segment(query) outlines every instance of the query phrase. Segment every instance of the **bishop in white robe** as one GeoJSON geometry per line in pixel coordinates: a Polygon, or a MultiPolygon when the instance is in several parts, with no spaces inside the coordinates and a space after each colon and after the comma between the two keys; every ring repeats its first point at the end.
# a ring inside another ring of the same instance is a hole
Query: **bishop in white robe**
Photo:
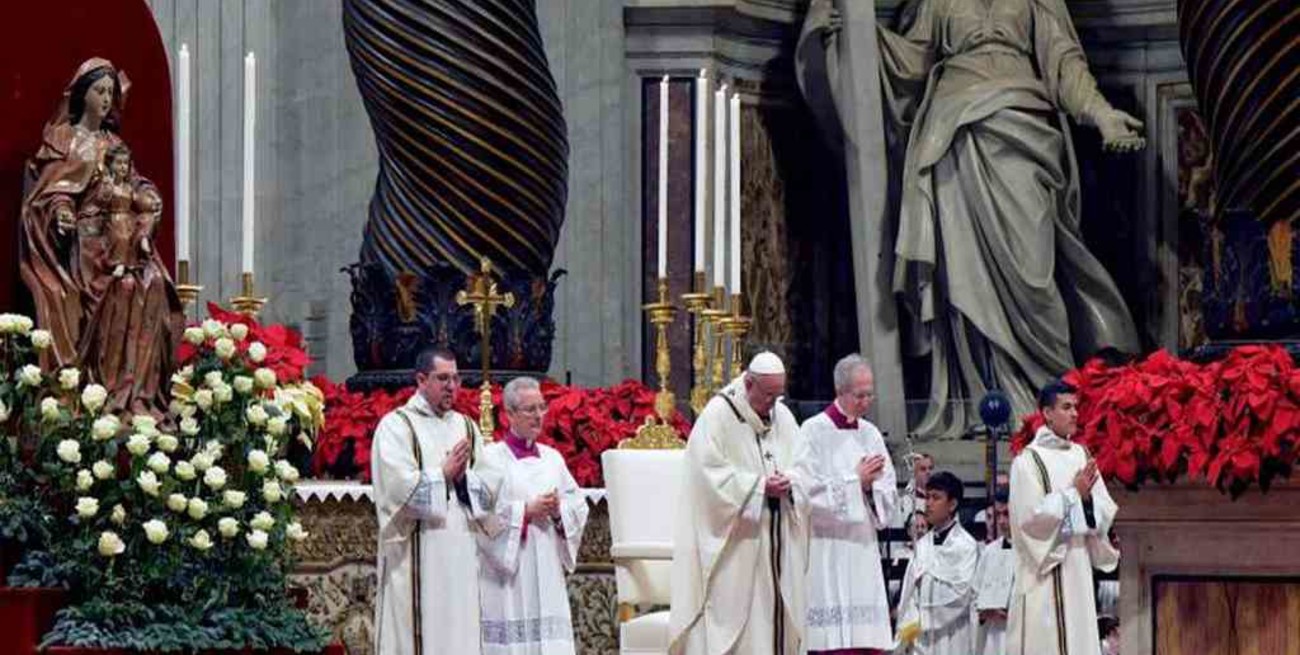
{"type": "Polygon", "coordinates": [[[992,527],[999,536],[983,546],[976,575],[976,610],[978,614],[977,639],[977,655],[1006,655],[1006,634],[1008,611],[1010,607],[1017,562],[1009,531],[1009,516],[1008,499],[1003,491],[999,491],[991,511],[992,527]]]}
{"type": "Polygon", "coordinates": [[[431,655],[480,652],[480,626],[477,542],[476,532],[508,543],[511,519],[495,512],[495,500],[502,478],[484,463],[481,436],[471,420],[450,408],[460,382],[454,356],[444,351],[428,351],[417,358],[417,391],[404,406],[386,415],[377,427],[372,446],[373,495],[378,521],[378,592],[376,602],[375,652],[385,655],[431,655]]]}
{"type": "Polygon", "coordinates": [[[1038,430],[1032,443],[1014,459],[1011,471],[1010,522],[1014,548],[1018,560],[1014,594],[1008,624],[1008,652],[1014,655],[1093,655],[1100,650],[1092,570],[1113,571],[1120,555],[1107,537],[1118,509],[1097,472],[1095,462],[1083,447],[1070,441],[1077,428],[1077,397],[1072,387],[1055,381],[1045,387],[1038,402],[1047,424],[1038,430]]]}
{"type": "Polygon", "coordinates": [[[588,514],[587,503],[561,455],[555,449],[535,442],[541,431],[546,404],[536,380],[520,376],[504,386],[503,398],[511,429],[504,440],[486,447],[483,458],[493,468],[505,473],[499,502],[512,506],[511,515],[523,515],[525,524],[518,543],[509,545],[501,558],[493,555],[501,549],[483,548],[485,564],[480,570],[483,654],[492,655],[574,655],[574,637],[565,575],[574,571],[588,514]]]}
{"type": "Polygon", "coordinates": [[[963,494],[962,483],[952,473],[942,472],[933,476],[927,484],[927,516],[936,527],[917,542],[914,555],[905,573],[899,609],[899,651],[916,655],[969,655],[975,651],[975,626],[973,618],[974,585],[981,545],[960,525],[956,513],[963,494]]]}
{"type": "Polygon", "coordinates": [[[670,652],[679,655],[793,655],[799,652],[803,626],[807,543],[806,508],[787,474],[793,466],[798,426],[791,412],[777,401],[785,386],[784,366],[774,354],[763,353],[755,357],[745,374],[720,391],[697,417],[686,450],[678,523],[674,537],[673,571],[671,581],[670,652]]]}
{"type": "Polygon", "coordinates": [[[893,638],[877,533],[890,524],[897,500],[895,473],[880,430],[862,418],[875,395],[873,371],[859,355],[850,355],[835,365],[834,374],[837,398],[825,411],[807,420],[801,428],[801,439],[796,452],[796,486],[808,496],[811,532],[809,555],[804,646],[810,652],[829,651],[866,653],[890,648],[893,638]]]}

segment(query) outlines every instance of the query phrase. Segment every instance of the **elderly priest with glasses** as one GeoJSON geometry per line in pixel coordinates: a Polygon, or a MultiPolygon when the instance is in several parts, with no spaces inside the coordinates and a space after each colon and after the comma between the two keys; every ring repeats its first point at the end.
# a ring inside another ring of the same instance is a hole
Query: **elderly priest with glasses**
{"type": "Polygon", "coordinates": [[[505,479],[498,503],[511,507],[510,515],[523,517],[523,531],[512,541],[482,540],[483,565],[479,568],[482,602],[482,652],[488,655],[574,655],[575,647],[565,575],[574,570],[588,514],[587,504],[561,455],[553,448],[537,443],[547,408],[537,380],[522,376],[507,383],[502,394],[510,428],[504,440],[488,446],[484,452],[485,465],[504,473],[505,479]]]}

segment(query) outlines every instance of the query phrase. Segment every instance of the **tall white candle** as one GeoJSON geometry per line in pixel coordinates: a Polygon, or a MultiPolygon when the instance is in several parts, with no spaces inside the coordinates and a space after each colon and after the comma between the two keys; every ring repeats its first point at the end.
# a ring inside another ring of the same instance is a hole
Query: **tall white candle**
{"type": "Polygon", "coordinates": [[[726,167],[727,150],[726,146],[727,130],[727,84],[720,84],[714,95],[714,127],[713,134],[714,164],[713,187],[714,208],[712,216],[714,237],[713,272],[714,287],[725,288],[725,276],[726,266],[725,251],[727,182],[726,167]]]}
{"type": "Polygon", "coordinates": [[[244,75],[243,164],[242,231],[242,271],[251,274],[254,270],[254,249],[255,227],[254,219],[255,197],[254,192],[255,158],[255,124],[256,112],[255,79],[256,63],[254,53],[246,54],[244,75]]]}
{"type": "Polygon", "coordinates": [[[740,95],[736,93],[730,98],[729,137],[730,162],[729,195],[731,222],[731,293],[740,294],[742,290],[741,283],[741,252],[742,248],[741,231],[741,196],[740,125],[740,95]]]}
{"type": "Polygon", "coordinates": [[[696,89],[695,136],[695,164],[694,168],[695,182],[694,251],[694,271],[699,272],[705,271],[705,226],[707,205],[708,175],[707,146],[708,120],[708,105],[710,81],[706,70],[702,69],[698,77],[696,89]]]}
{"type": "Polygon", "coordinates": [[[177,87],[176,91],[177,103],[175,207],[174,212],[176,231],[176,260],[190,260],[190,196],[191,166],[191,108],[190,55],[187,44],[182,44],[177,57],[177,87]]]}
{"type": "Polygon", "coordinates": [[[659,91],[659,140],[657,177],[658,181],[658,278],[665,278],[667,274],[667,247],[668,231],[667,227],[668,215],[667,209],[668,197],[668,140],[669,136],[668,123],[669,78],[666,74],[661,80],[659,91]]]}

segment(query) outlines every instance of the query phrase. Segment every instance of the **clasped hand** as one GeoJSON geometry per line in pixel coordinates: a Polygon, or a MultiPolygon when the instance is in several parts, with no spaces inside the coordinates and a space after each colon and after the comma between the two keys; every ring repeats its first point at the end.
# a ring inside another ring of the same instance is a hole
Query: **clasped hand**
{"type": "Polygon", "coordinates": [[[791,486],[791,481],[785,475],[778,471],[768,476],[765,481],[765,495],[774,498],[780,498],[785,496],[790,492],[791,486]]]}
{"type": "Polygon", "coordinates": [[[1096,461],[1090,458],[1085,466],[1074,478],[1074,486],[1078,493],[1081,499],[1088,500],[1091,496],[1093,487],[1098,479],[1099,475],[1096,461]]]}
{"type": "Polygon", "coordinates": [[[442,470],[444,479],[450,482],[459,482],[464,475],[470,453],[470,442],[466,439],[458,442],[448,454],[442,465],[442,470]]]}
{"type": "Polygon", "coordinates": [[[551,491],[536,497],[527,503],[525,509],[526,518],[531,522],[536,522],[544,519],[548,517],[557,517],[559,513],[559,500],[557,490],[551,490],[551,491]]]}
{"type": "Polygon", "coordinates": [[[859,461],[856,467],[856,471],[861,485],[864,489],[868,489],[883,473],[885,462],[885,456],[880,454],[870,455],[871,456],[864,455],[859,461]]]}

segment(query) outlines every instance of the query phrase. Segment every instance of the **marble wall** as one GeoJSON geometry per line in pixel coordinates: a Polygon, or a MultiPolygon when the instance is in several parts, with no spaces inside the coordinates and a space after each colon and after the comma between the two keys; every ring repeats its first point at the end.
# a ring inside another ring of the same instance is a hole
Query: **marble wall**
{"type": "MultiPolygon", "coordinates": [[[[354,372],[348,327],[350,284],[339,268],[356,260],[377,167],[377,155],[370,126],[355,86],[343,42],[340,4],[315,0],[148,0],[173,62],[181,43],[189,43],[193,65],[193,107],[194,268],[206,302],[230,298],[238,285],[242,167],[242,62],[245,51],[255,51],[258,59],[257,155],[257,265],[259,290],[272,298],[264,317],[301,327],[317,360],[314,371],[341,380],[354,372]]],[[[542,34],[568,122],[570,146],[570,184],[567,214],[554,266],[570,271],[557,290],[557,337],[551,375],[586,385],[606,385],[639,371],[639,261],[633,254],[639,241],[627,198],[622,12],[619,3],[600,0],[539,0],[537,4],[542,34]]]]}
{"type": "MultiPolygon", "coordinates": [[[[240,199],[242,53],[254,49],[259,57],[258,229],[260,285],[272,298],[267,317],[301,326],[319,360],[315,370],[340,380],[353,372],[348,329],[348,282],[337,269],[355,259],[377,164],[373,139],[344,52],[338,3],[311,0],[149,0],[170,51],[187,41],[194,55],[195,268],[207,301],[228,298],[237,284],[240,199]]],[[[585,385],[607,384],[642,374],[644,275],[644,247],[642,79],[659,75],[690,76],[705,67],[746,84],[746,119],[765,125],[754,148],[770,141],[776,168],[748,167],[782,174],[790,147],[815,157],[810,126],[791,75],[789,58],[802,1],[790,0],[536,0],[539,23],[568,124],[571,153],[568,207],[554,266],[568,270],[557,291],[557,335],[551,375],[585,385]]],[[[1127,237],[1109,241],[1101,253],[1137,312],[1148,346],[1178,346],[1177,168],[1168,164],[1168,90],[1186,82],[1177,42],[1172,0],[1082,0],[1069,3],[1095,72],[1115,101],[1147,122],[1152,147],[1124,161],[1094,160],[1097,184],[1121,183],[1101,204],[1084,198],[1089,232],[1104,235],[1119,226],[1127,237]]],[[[788,318],[813,316],[816,351],[797,354],[818,363],[838,355],[840,337],[854,329],[838,323],[837,310],[811,292],[842,287],[836,239],[812,248],[799,246],[810,233],[841,234],[814,227],[822,215],[794,213],[799,195],[810,195],[814,208],[825,205],[827,175],[815,178],[818,194],[807,193],[808,180],[780,179],[785,188],[744,186],[781,211],[763,214],[763,227],[786,230],[793,258],[815,266],[799,268],[786,293],[788,318]]],[[[887,20],[899,2],[880,0],[878,13],[887,20]]],[[[785,341],[784,327],[765,338],[785,341]]],[[[762,271],[745,271],[757,283],[762,271]]]]}
{"type": "Polygon", "coordinates": [[[181,43],[188,43],[192,58],[193,106],[194,272],[204,289],[200,302],[225,300],[235,293],[239,284],[242,176],[243,55],[249,50],[257,54],[256,263],[258,290],[271,298],[263,318],[295,325],[304,331],[317,362],[313,371],[341,379],[353,371],[348,330],[348,279],[337,269],[356,259],[378,157],[365,114],[351,76],[343,43],[339,4],[306,0],[230,0],[218,3],[201,0],[149,0],[173,64],[181,43]]]}

